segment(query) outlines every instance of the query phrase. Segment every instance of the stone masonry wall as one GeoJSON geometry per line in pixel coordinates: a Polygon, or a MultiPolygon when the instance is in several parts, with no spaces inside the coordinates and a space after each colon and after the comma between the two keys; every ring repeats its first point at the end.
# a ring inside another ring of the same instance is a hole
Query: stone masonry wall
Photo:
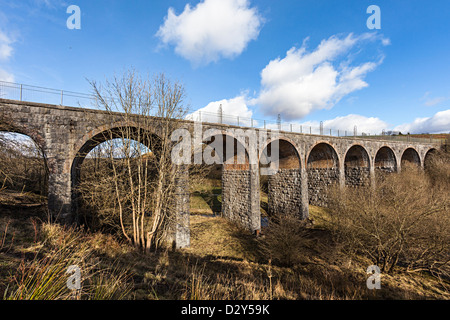
{"type": "Polygon", "coordinates": [[[370,180],[370,172],[369,168],[365,167],[357,168],[359,167],[346,167],[345,170],[345,185],[350,186],[363,186],[368,184],[370,180]]]}
{"type": "Polygon", "coordinates": [[[250,194],[251,190],[250,181],[250,170],[228,170],[224,169],[222,172],[222,211],[224,216],[229,220],[234,221],[243,226],[251,226],[251,221],[248,213],[250,210],[250,194]]]}
{"type": "Polygon", "coordinates": [[[277,173],[269,177],[268,182],[268,198],[269,214],[286,214],[291,213],[299,217],[302,217],[301,188],[301,182],[300,169],[279,169],[277,173]]]}
{"type": "Polygon", "coordinates": [[[332,185],[339,183],[339,168],[311,168],[307,170],[308,180],[309,203],[312,205],[322,206],[326,206],[327,202],[326,195],[327,188],[332,185]]]}

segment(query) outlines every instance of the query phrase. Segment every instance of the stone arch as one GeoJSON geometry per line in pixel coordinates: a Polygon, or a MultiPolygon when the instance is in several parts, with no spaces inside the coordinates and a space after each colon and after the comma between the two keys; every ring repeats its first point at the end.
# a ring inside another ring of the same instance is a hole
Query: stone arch
{"type": "Polygon", "coordinates": [[[369,182],[370,176],[370,160],[369,155],[365,148],[359,144],[355,144],[350,147],[345,154],[344,162],[345,180],[345,185],[356,186],[360,186],[365,185],[369,182]]]}
{"type": "Polygon", "coordinates": [[[424,169],[428,169],[430,165],[430,161],[431,163],[433,156],[439,151],[435,148],[431,148],[426,152],[424,157],[423,162],[424,169]]]}
{"type": "Polygon", "coordinates": [[[222,191],[222,198],[221,209],[223,216],[232,221],[236,222],[245,228],[255,232],[260,229],[261,222],[259,206],[259,179],[258,166],[252,163],[252,157],[255,157],[249,149],[254,146],[250,141],[253,137],[245,136],[245,132],[225,130],[209,129],[203,136],[203,143],[207,146],[201,151],[209,153],[203,156],[209,156],[209,162],[214,160],[215,166],[221,169],[222,191]]]}
{"type": "Polygon", "coordinates": [[[21,134],[26,136],[30,138],[42,151],[44,156],[46,155],[46,142],[44,138],[40,132],[36,130],[26,127],[28,126],[23,126],[19,127],[13,124],[9,123],[9,121],[5,121],[5,119],[1,119],[0,126],[0,132],[5,132],[21,134]]]}
{"type": "Polygon", "coordinates": [[[0,169],[1,182],[3,186],[14,191],[39,193],[42,196],[49,196],[49,176],[50,170],[46,150],[44,149],[45,143],[35,131],[28,130],[10,126],[4,128],[0,123],[0,134],[7,134],[3,138],[5,139],[3,147],[11,152],[10,155],[4,162],[0,169]],[[14,140],[14,144],[9,144],[7,140],[14,140]],[[15,172],[20,172],[20,175],[17,177],[15,172]],[[11,137],[7,137],[10,133],[11,137]]]}
{"type": "Polygon", "coordinates": [[[79,217],[77,216],[78,206],[78,199],[79,195],[77,188],[81,180],[81,169],[87,155],[97,146],[104,142],[123,137],[122,132],[125,130],[129,130],[127,139],[138,141],[138,137],[146,137],[140,141],[142,143],[156,154],[161,140],[158,135],[147,129],[133,125],[126,125],[122,122],[118,122],[113,125],[106,125],[98,127],[87,134],[75,144],[75,155],[72,160],[70,168],[71,193],[72,203],[72,214],[75,220],[79,217]]]}
{"type": "Polygon", "coordinates": [[[306,167],[308,179],[308,183],[309,203],[313,205],[325,206],[327,202],[326,195],[327,188],[331,185],[339,183],[339,178],[340,174],[339,167],[339,157],[334,147],[330,144],[326,142],[319,142],[312,147],[308,153],[306,167]]]}
{"type": "Polygon", "coordinates": [[[390,147],[386,146],[382,146],[377,152],[374,159],[374,166],[375,172],[384,173],[389,173],[397,171],[397,161],[395,155],[393,151],[390,147]]]}
{"type": "Polygon", "coordinates": [[[203,156],[203,161],[208,160],[211,165],[211,161],[222,166],[228,170],[248,170],[250,163],[250,156],[248,148],[248,142],[241,136],[236,136],[225,131],[219,130],[208,130],[208,134],[204,135],[202,143],[206,147],[202,150],[203,156]]]}
{"type": "Polygon", "coordinates": [[[292,214],[300,218],[303,216],[302,197],[302,191],[301,162],[299,153],[294,144],[287,139],[282,138],[278,138],[272,140],[266,144],[260,155],[260,171],[262,176],[262,180],[267,180],[268,206],[267,210],[269,215],[284,214],[292,214]]]}
{"type": "Polygon", "coordinates": [[[312,146],[307,155],[306,168],[339,168],[339,157],[337,153],[335,148],[328,142],[323,142],[321,141],[312,146]]]}
{"type": "Polygon", "coordinates": [[[416,165],[420,167],[421,163],[420,161],[420,157],[418,153],[414,148],[410,147],[406,149],[405,149],[401,157],[401,164],[402,168],[405,167],[407,167],[408,164],[412,164],[416,165]]]}
{"type": "Polygon", "coordinates": [[[260,167],[265,167],[269,168],[271,164],[274,169],[301,169],[302,165],[301,163],[300,154],[293,141],[285,137],[280,137],[269,140],[265,143],[260,150],[258,158],[260,167]],[[272,155],[272,148],[277,148],[273,150],[276,153],[272,155]]]}

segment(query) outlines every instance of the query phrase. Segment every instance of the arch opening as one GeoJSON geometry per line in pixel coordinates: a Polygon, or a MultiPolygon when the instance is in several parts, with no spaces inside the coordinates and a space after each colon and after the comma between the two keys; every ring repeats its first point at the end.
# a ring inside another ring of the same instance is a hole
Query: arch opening
{"type": "Polygon", "coordinates": [[[327,204],[327,200],[326,193],[329,186],[339,183],[339,158],[334,148],[330,145],[326,143],[318,143],[310,152],[307,161],[308,190],[309,194],[309,205],[326,206],[327,204]]]}
{"type": "Polygon", "coordinates": [[[302,219],[301,170],[300,156],[294,146],[288,141],[281,139],[277,139],[275,144],[273,140],[266,146],[261,155],[260,162],[260,171],[261,177],[260,181],[261,189],[260,203],[263,216],[267,216],[292,214],[302,219]],[[274,161],[269,161],[268,157],[274,156],[274,161]],[[269,171],[264,169],[272,169],[269,171]]]}
{"type": "MultiPolygon", "coordinates": [[[[203,136],[203,141],[201,146],[194,150],[194,159],[202,157],[202,165],[197,164],[193,167],[200,167],[203,172],[202,176],[206,176],[204,187],[200,186],[194,187],[195,191],[191,193],[191,214],[200,209],[203,214],[221,214],[226,218],[239,224],[244,227],[253,231],[260,229],[260,214],[257,207],[258,203],[253,199],[259,199],[259,176],[250,162],[248,147],[248,140],[239,138],[230,134],[216,131],[203,136]],[[195,205],[201,208],[192,208],[195,205]]],[[[191,174],[190,179],[193,185],[197,185],[201,179],[196,180],[196,174],[191,174]]]]}
{"type": "Polygon", "coordinates": [[[218,133],[204,138],[200,147],[194,150],[191,163],[195,163],[191,168],[191,173],[189,177],[194,190],[191,194],[191,213],[207,215],[222,215],[224,208],[224,201],[228,200],[227,196],[232,197],[230,188],[232,188],[233,180],[240,176],[239,171],[248,172],[249,168],[249,157],[246,149],[236,138],[226,134],[218,133]],[[198,159],[201,159],[201,164],[198,164],[198,159]]]}
{"type": "Polygon", "coordinates": [[[354,145],[347,151],[344,162],[345,178],[345,184],[349,186],[363,186],[368,184],[370,180],[370,163],[369,156],[367,152],[362,146],[358,145],[354,145]]]}
{"type": "MultiPolygon", "coordinates": [[[[125,236],[136,233],[132,226],[136,221],[138,213],[143,221],[154,211],[154,206],[152,194],[156,187],[156,164],[161,152],[161,141],[157,135],[139,128],[131,127],[117,127],[97,134],[84,143],[72,161],[71,172],[72,194],[72,212],[75,219],[94,229],[100,229],[121,233],[125,236]]],[[[142,239],[133,239],[133,242],[138,243],[142,239]]]]}
{"type": "Polygon", "coordinates": [[[391,173],[397,171],[397,164],[394,152],[388,147],[384,146],[377,151],[374,162],[374,167],[376,174],[380,174],[391,173]]]}
{"type": "Polygon", "coordinates": [[[14,194],[22,199],[24,194],[28,193],[34,200],[41,203],[48,197],[48,190],[49,170],[45,153],[41,146],[30,136],[16,131],[0,131],[0,190],[8,198],[14,194]]]}
{"type": "Polygon", "coordinates": [[[408,167],[413,165],[421,167],[420,166],[420,159],[419,155],[416,150],[412,148],[407,148],[403,153],[401,159],[401,168],[403,169],[407,169],[408,167]]]}
{"type": "Polygon", "coordinates": [[[434,148],[428,150],[426,154],[425,153],[424,162],[424,169],[427,170],[432,166],[433,158],[438,155],[438,150],[434,148]]]}

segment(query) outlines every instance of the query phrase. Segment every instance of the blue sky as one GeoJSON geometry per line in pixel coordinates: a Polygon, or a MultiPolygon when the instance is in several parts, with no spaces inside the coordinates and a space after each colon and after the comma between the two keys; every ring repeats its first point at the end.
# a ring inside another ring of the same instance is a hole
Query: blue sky
{"type": "Polygon", "coordinates": [[[450,132],[450,1],[398,0],[394,1],[334,0],[255,0],[149,1],[102,0],[79,1],[33,0],[11,1],[1,0],[0,5],[0,80],[89,93],[91,89],[86,79],[102,81],[133,67],[143,75],[164,72],[170,78],[182,82],[186,88],[187,98],[192,110],[215,111],[221,103],[225,113],[274,120],[280,113],[283,121],[312,126],[324,121],[325,126],[350,131],[356,124],[362,131],[378,133],[382,130],[396,129],[407,132],[450,132]],[[66,23],[70,15],[65,11],[70,4],[79,6],[81,13],[80,30],[68,29],[66,23]],[[370,5],[377,5],[381,11],[381,29],[368,29],[366,22],[371,15],[365,12],[370,5]]]}

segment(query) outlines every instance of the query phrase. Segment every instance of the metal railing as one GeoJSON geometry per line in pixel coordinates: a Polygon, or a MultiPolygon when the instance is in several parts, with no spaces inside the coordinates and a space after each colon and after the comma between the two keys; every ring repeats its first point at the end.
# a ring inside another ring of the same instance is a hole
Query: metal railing
{"type": "MultiPolygon", "coordinates": [[[[443,144],[445,139],[419,138],[408,135],[374,135],[369,133],[359,132],[357,126],[347,130],[337,129],[324,127],[322,122],[317,126],[308,126],[296,123],[290,123],[282,122],[279,114],[277,120],[258,119],[225,114],[221,111],[215,112],[209,112],[197,110],[186,117],[189,120],[221,124],[243,127],[261,128],[289,132],[304,134],[332,136],[339,137],[354,137],[368,139],[415,142],[422,143],[436,143],[443,144]]],[[[89,94],[30,85],[0,81],[0,98],[5,99],[43,103],[48,104],[81,107],[98,108],[96,96],[89,94]]]]}
{"type": "Polygon", "coordinates": [[[88,94],[75,92],[64,90],[60,90],[37,86],[22,84],[0,81],[0,98],[23,101],[35,102],[58,105],[63,105],[76,107],[79,106],[94,106],[95,96],[88,94]]]}

